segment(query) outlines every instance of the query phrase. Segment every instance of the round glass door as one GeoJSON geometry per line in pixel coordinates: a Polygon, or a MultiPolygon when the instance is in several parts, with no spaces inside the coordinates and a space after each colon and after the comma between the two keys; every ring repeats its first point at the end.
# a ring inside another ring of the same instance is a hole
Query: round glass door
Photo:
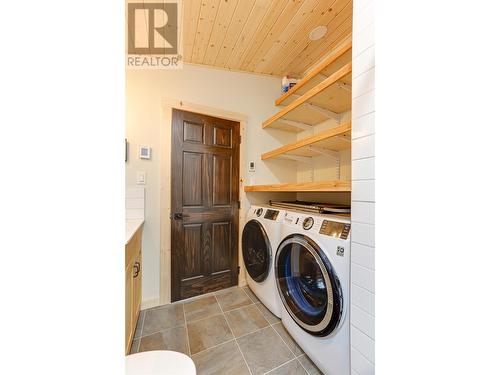
{"type": "Polygon", "coordinates": [[[306,331],[314,335],[321,336],[328,335],[339,326],[342,318],[343,301],[341,285],[329,260],[317,244],[308,237],[296,234],[289,236],[283,240],[278,249],[276,261],[276,274],[277,284],[280,296],[287,310],[296,323],[306,331]]]}
{"type": "Polygon", "coordinates": [[[245,266],[248,273],[252,279],[258,282],[265,280],[268,275],[272,263],[271,260],[271,246],[267,235],[261,223],[256,220],[251,220],[244,226],[242,237],[242,250],[245,266]]]}

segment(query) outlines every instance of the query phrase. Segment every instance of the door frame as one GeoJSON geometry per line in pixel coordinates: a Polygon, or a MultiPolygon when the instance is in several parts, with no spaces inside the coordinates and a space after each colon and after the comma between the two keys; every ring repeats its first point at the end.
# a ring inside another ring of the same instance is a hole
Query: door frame
{"type": "Polygon", "coordinates": [[[171,142],[172,120],[172,109],[176,109],[199,113],[204,115],[226,119],[240,123],[240,135],[242,140],[239,150],[239,168],[240,172],[239,181],[239,198],[241,205],[238,211],[239,222],[238,233],[238,249],[237,253],[240,270],[238,277],[238,285],[241,286],[245,284],[244,267],[240,240],[244,224],[244,214],[246,205],[243,200],[245,196],[244,188],[243,184],[246,161],[245,156],[245,144],[247,116],[243,114],[186,102],[176,99],[163,99],[161,104],[163,109],[162,113],[162,125],[160,129],[160,191],[160,257],[159,304],[171,303],[171,221],[170,217],[171,209],[171,142]]]}

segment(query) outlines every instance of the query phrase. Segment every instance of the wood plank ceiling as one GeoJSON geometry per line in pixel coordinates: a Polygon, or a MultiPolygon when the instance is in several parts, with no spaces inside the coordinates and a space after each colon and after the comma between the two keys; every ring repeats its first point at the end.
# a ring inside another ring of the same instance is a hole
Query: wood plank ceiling
{"type": "Polygon", "coordinates": [[[235,70],[278,76],[290,75],[294,77],[300,77],[312,66],[331,52],[336,45],[350,36],[352,28],[352,0],[183,0],[182,40],[183,46],[183,58],[185,62],[235,70]],[[327,34],[322,38],[312,42],[308,36],[310,31],[320,25],[327,26],[327,34]]]}

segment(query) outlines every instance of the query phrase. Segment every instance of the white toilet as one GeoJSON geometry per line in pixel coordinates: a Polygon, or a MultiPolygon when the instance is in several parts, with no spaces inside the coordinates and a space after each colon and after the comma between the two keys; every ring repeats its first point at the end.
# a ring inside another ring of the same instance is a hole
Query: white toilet
{"type": "Polygon", "coordinates": [[[185,354],[173,351],[157,350],[137,353],[126,356],[126,375],[196,375],[196,369],[193,361],[185,354]]]}

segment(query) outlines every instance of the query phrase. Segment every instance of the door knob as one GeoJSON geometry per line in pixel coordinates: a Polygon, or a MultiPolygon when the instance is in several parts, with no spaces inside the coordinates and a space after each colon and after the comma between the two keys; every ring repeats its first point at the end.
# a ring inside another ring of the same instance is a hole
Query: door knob
{"type": "Polygon", "coordinates": [[[173,219],[176,220],[181,220],[187,217],[188,217],[190,216],[182,213],[174,213],[173,215],[173,219]]]}

